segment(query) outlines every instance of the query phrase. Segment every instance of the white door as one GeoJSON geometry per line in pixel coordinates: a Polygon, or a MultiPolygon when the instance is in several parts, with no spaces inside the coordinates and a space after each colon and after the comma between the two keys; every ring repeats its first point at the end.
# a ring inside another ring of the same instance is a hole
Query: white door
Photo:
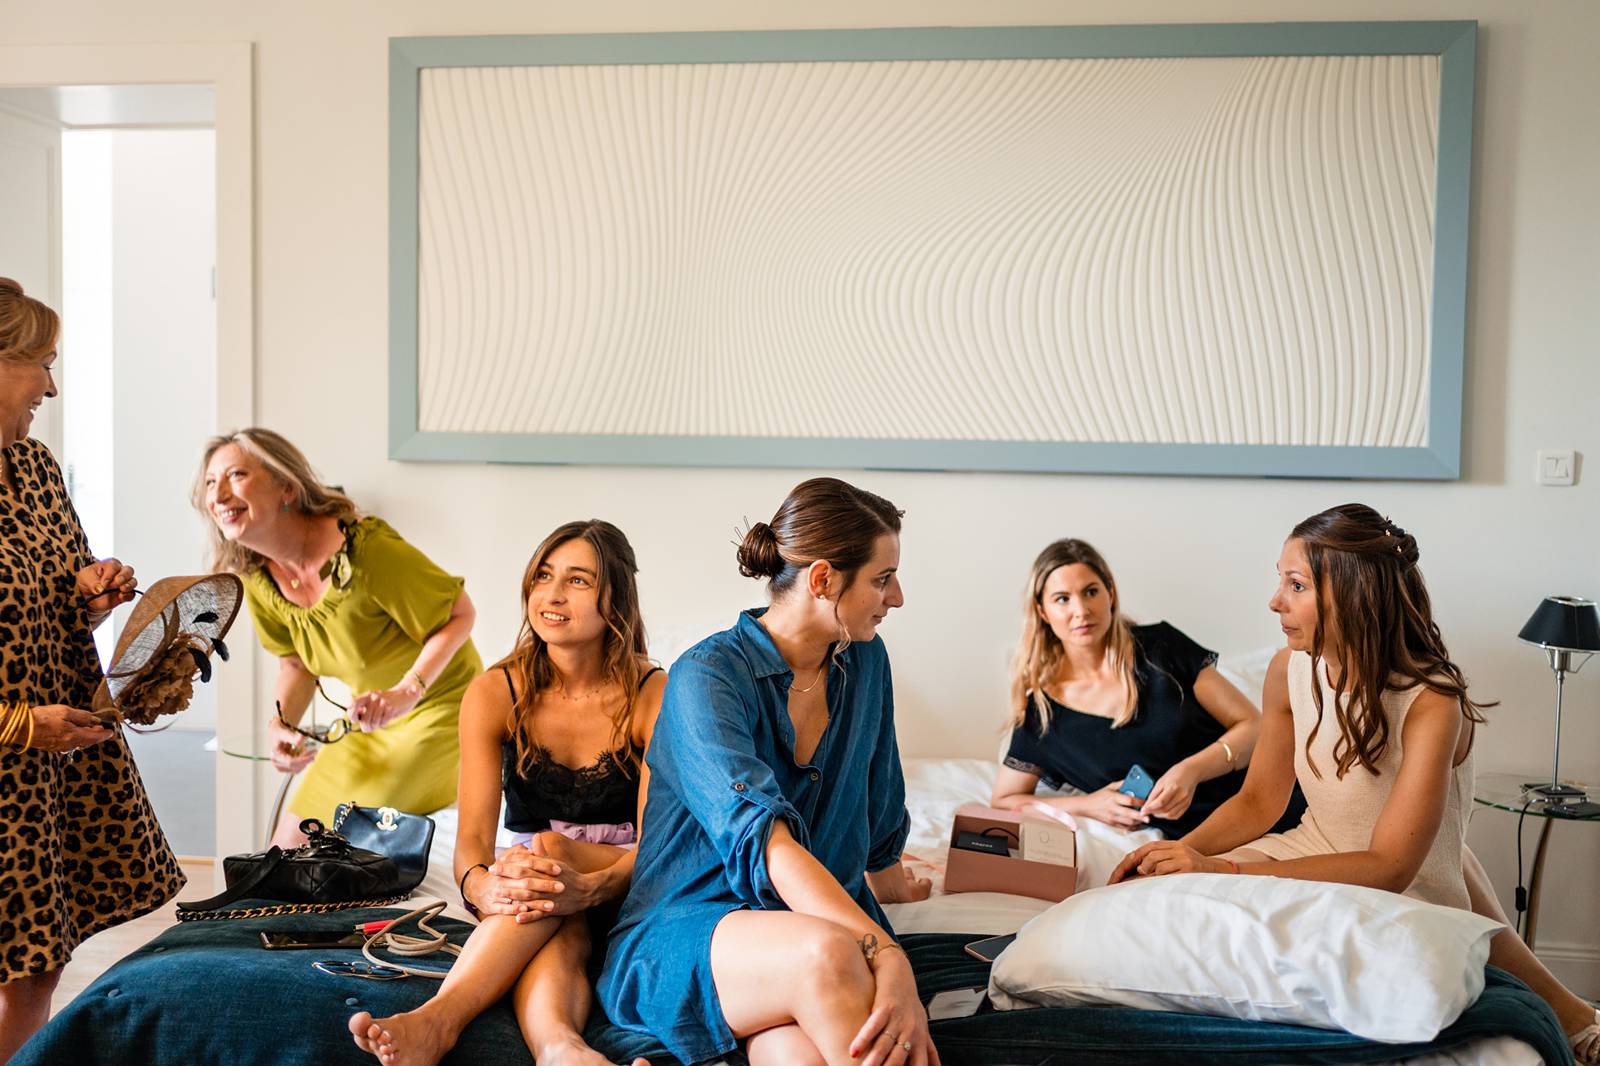
{"type": "MultiPolygon", "coordinates": [[[[59,310],[61,282],[60,251],[60,179],[61,135],[59,125],[0,107],[0,275],[17,280],[28,294],[59,310]]],[[[44,441],[59,458],[62,444],[60,400],[45,402],[32,428],[32,436],[44,441]]]]}

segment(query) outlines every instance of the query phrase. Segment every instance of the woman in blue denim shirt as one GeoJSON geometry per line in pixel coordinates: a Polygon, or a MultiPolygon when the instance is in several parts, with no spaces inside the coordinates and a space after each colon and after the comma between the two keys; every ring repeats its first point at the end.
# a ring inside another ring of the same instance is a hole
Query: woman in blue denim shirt
{"type": "Polygon", "coordinates": [[[725,1055],[744,1039],[752,1064],[938,1064],[909,963],[894,941],[879,903],[927,898],[929,884],[912,880],[899,860],[910,827],[894,727],[889,659],[875,628],[902,600],[898,577],[900,512],[887,501],[835,479],[818,478],[795,487],[770,524],[753,525],[738,552],[742,573],[770,579],[771,608],[744,612],[733,627],[698,644],[673,665],[647,761],[652,780],[630,894],[614,931],[598,993],[609,1018],[620,1026],[651,1033],[684,1063],[725,1055]]]}

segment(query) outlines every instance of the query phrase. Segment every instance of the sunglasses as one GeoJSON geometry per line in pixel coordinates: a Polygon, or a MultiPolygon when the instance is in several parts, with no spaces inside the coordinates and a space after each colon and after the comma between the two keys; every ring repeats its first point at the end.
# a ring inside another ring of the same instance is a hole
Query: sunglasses
{"type": "Polygon", "coordinates": [[[331,705],[346,714],[336,719],[327,726],[318,728],[313,722],[311,729],[306,729],[287,721],[283,714],[280,704],[275,703],[279,721],[288,729],[301,736],[321,744],[336,743],[357,728],[348,715],[348,706],[337,701],[328,695],[322,687],[319,679],[316,683],[316,691],[331,705]]]}
{"type": "Polygon", "coordinates": [[[364,960],[346,962],[337,960],[319,960],[312,964],[315,970],[332,976],[355,977],[364,979],[384,981],[404,979],[409,975],[402,971],[372,964],[364,960]]]}

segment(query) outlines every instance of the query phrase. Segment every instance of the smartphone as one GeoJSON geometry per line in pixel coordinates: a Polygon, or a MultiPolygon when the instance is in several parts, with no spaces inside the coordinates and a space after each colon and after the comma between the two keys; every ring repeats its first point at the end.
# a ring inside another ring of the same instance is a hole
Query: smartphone
{"type": "Polygon", "coordinates": [[[964,948],[965,953],[981,961],[992,964],[998,957],[1016,938],[1016,933],[988,938],[966,944],[964,948]]]}
{"type": "Polygon", "coordinates": [[[1155,782],[1148,772],[1138,764],[1134,764],[1127,773],[1121,786],[1118,791],[1134,797],[1142,802],[1148,798],[1155,782]]]}
{"type": "Polygon", "coordinates": [[[367,938],[358,931],[336,930],[265,931],[258,933],[263,949],[274,950],[349,947],[360,948],[367,938]]]}

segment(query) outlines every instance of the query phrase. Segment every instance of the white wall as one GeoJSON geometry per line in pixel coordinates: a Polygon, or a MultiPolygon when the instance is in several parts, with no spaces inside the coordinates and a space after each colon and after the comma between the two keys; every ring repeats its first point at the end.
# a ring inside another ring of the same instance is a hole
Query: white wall
{"type": "MultiPolygon", "coordinates": [[[[216,359],[216,328],[211,274],[216,240],[214,134],[209,130],[135,130],[110,133],[111,351],[99,353],[112,380],[112,458],[116,556],[135,566],[145,587],[162,577],[199,572],[205,534],[183,506],[194,474],[193,451],[214,429],[213,397],[216,359]]],[[[173,720],[172,729],[215,730],[215,688],[202,684],[189,711],[173,720]]],[[[119,611],[119,626],[132,609],[119,611]]]]}
{"type": "MultiPolygon", "coordinates": [[[[531,8],[511,0],[247,4],[239,1],[154,0],[133,10],[110,0],[0,1],[8,43],[250,39],[257,43],[258,419],[292,435],[334,479],[450,568],[465,575],[480,612],[478,639],[487,656],[502,652],[516,631],[515,582],[531,546],[558,521],[598,514],[630,531],[640,554],[647,620],[658,629],[731,613],[760,595],[732,569],[734,526],[767,515],[802,472],[400,465],[386,460],[387,168],[387,37],[403,35],[1055,23],[1474,18],[1482,21],[1473,229],[1464,481],[1452,484],[1323,483],[1255,480],[846,473],[908,509],[903,562],[908,604],[883,630],[895,656],[903,744],[909,754],[990,754],[1021,582],[1030,557],[1050,538],[1070,533],[1095,541],[1110,557],[1134,614],[1171,620],[1218,649],[1235,652],[1273,642],[1277,632],[1264,607],[1281,538],[1295,520],[1332,503],[1361,498],[1416,532],[1446,637],[1482,696],[1502,699],[1479,747],[1481,769],[1535,769],[1548,762],[1551,680],[1540,656],[1513,636],[1543,594],[1600,592],[1600,499],[1588,474],[1574,489],[1533,485],[1534,451],[1555,446],[1599,455],[1600,317],[1595,314],[1594,249],[1600,246],[1600,146],[1591,117],[1600,79],[1590,51],[1600,35],[1600,8],[1580,1],[1455,3],[1401,0],[1083,2],[826,0],[781,7],[714,0],[531,8]]],[[[1600,900],[1591,887],[1600,864],[1600,833],[1592,826],[1557,826],[1541,935],[1550,956],[1600,994],[1600,900]]],[[[1600,781],[1600,671],[1569,684],[1564,752],[1571,774],[1600,781]]],[[[1486,813],[1471,838],[1507,893],[1512,818],[1486,813]]]]}

